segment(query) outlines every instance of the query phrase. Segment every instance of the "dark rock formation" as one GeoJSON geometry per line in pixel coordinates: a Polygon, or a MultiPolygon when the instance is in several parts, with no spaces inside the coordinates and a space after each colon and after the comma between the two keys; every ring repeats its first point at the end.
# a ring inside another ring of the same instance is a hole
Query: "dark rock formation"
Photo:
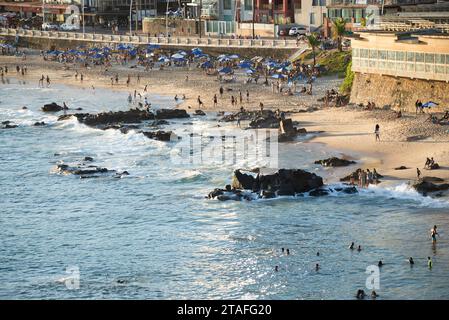
{"type": "Polygon", "coordinates": [[[409,168],[405,166],[402,166],[394,168],[394,170],[404,170],[409,169],[409,168]]]}
{"type": "Polygon", "coordinates": [[[198,116],[205,116],[206,114],[204,111],[200,110],[195,110],[195,113],[194,114],[198,116]]]}
{"type": "Polygon", "coordinates": [[[54,102],[53,102],[49,104],[45,104],[42,108],[42,111],[45,112],[56,112],[60,111],[64,109],[63,107],[59,105],[54,102]]]}
{"type": "Polygon", "coordinates": [[[94,161],[93,157],[87,156],[85,157],[84,157],[83,161],[93,162],[94,161]]]}
{"type": "Polygon", "coordinates": [[[83,179],[88,178],[95,178],[111,176],[114,177],[120,177],[123,175],[127,175],[130,173],[119,173],[115,170],[110,170],[106,168],[90,165],[86,166],[82,164],[76,164],[72,165],[64,164],[57,164],[56,170],[59,174],[68,175],[74,175],[78,176],[83,179]]]}
{"type": "Polygon", "coordinates": [[[151,139],[153,139],[163,141],[171,141],[171,137],[175,135],[174,134],[172,131],[155,131],[153,132],[142,132],[145,136],[151,139]]]}
{"type": "Polygon", "coordinates": [[[188,118],[191,116],[183,109],[160,109],[156,111],[155,119],[165,119],[184,118],[188,118]]]}
{"type": "Polygon", "coordinates": [[[154,127],[156,126],[167,125],[170,123],[167,121],[162,119],[160,120],[156,120],[151,123],[150,126],[154,127]]]}
{"type": "Polygon", "coordinates": [[[449,184],[445,183],[446,184],[435,184],[431,182],[421,181],[413,185],[413,189],[414,188],[419,192],[425,195],[426,194],[430,192],[435,192],[440,191],[449,190],[449,184]]]}
{"type": "Polygon", "coordinates": [[[318,160],[313,163],[318,164],[319,164],[326,167],[337,167],[348,166],[356,163],[357,162],[348,160],[342,159],[340,159],[336,157],[331,157],[331,158],[320,160],[318,160]]]}
{"type": "Polygon", "coordinates": [[[36,122],[35,121],[34,126],[45,126],[46,125],[45,122],[41,121],[43,122],[36,122]]]}
{"type": "Polygon", "coordinates": [[[310,191],[319,188],[324,185],[321,177],[303,170],[297,169],[279,169],[276,173],[264,175],[258,173],[256,177],[252,175],[243,173],[239,170],[235,171],[232,181],[232,185],[227,187],[227,189],[216,189],[209,194],[209,198],[216,198],[223,195],[227,197],[231,195],[235,198],[243,198],[249,200],[259,197],[266,198],[272,198],[278,196],[292,196],[296,194],[310,191]],[[245,189],[254,192],[252,195],[244,193],[245,189]]]}
{"type": "Polygon", "coordinates": [[[16,128],[19,126],[17,125],[12,123],[11,121],[7,120],[8,121],[3,121],[2,123],[2,127],[0,128],[5,129],[9,129],[16,128]]]}
{"type": "Polygon", "coordinates": [[[428,182],[444,182],[445,180],[441,178],[437,177],[426,176],[422,178],[421,181],[428,182]]]}
{"type": "MultiPolygon", "coordinates": [[[[358,178],[359,172],[363,169],[359,168],[350,174],[340,179],[341,182],[349,182],[353,177],[356,182],[358,181],[358,178]]],[[[377,173],[377,177],[378,179],[383,178],[383,175],[377,173]]]]}
{"type": "Polygon", "coordinates": [[[297,135],[302,135],[307,134],[307,132],[305,128],[299,128],[301,129],[295,128],[291,119],[282,119],[281,121],[280,119],[278,141],[280,142],[284,142],[291,141],[295,139],[297,135]]]}

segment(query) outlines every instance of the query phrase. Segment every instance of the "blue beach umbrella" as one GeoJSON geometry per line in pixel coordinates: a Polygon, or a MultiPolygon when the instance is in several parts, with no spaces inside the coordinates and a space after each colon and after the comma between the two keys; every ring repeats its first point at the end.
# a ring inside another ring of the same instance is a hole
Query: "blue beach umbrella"
{"type": "Polygon", "coordinates": [[[183,59],[184,57],[185,56],[180,53],[175,53],[177,54],[173,54],[171,57],[174,59],[183,59]]]}
{"type": "Polygon", "coordinates": [[[208,68],[212,68],[213,66],[213,64],[209,61],[207,61],[203,63],[199,66],[204,69],[208,68]]]}
{"type": "Polygon", "coordinates": [[[232,73],[232,69],[228,67],[225,67],[217,71],[220,73],[222,73],[227,74],[232,73]]]}
{"type": "Polygon", "coordinates": [[[252,64],[248,62],[243,62],[241,63],[237,66],[243,69],[247,69],[252,67],[252,64]]]}

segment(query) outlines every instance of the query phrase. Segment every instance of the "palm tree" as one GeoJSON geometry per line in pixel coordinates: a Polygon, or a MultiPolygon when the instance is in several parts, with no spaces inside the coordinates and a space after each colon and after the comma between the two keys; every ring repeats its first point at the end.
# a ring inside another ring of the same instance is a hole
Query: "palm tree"
{"type": "Polygon", "coordinates": [[[312,35],[308,35],[307,38],[309,45],[312,49],[313,57],[314,67],[316,64],[316,58],[315,49],[320,45],[320,41],[318,40],[314,34],[310,34],[312,35]]]}
{"type": "Polygon", "coordinates": [[[346,20],[342,18],[339,18],[333,21],[333,38],[337,41],[338,47],[338,49],[341,53],[342,49],[342,38],[345,32],[346,20]]]}

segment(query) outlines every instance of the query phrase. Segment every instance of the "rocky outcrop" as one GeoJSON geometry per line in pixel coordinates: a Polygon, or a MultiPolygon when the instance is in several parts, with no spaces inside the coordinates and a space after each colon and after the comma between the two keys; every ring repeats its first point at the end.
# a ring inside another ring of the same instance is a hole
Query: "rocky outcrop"
{"type": "Polygon", "coordinates": [[[155,119],[165,119],[184,118],[188,118],[191,116],[183,109],[158,109],[160,110],[156,110],[155,119]]]}
{"type": "MultiPolygon", "coordinates": [[[[348,182],[352,180],[350,179],[354,179],[357,183],[358,180],[359,172],[363,169],[359,168],[350,174],[340,179],[341,182],[348,182]]],[[[377,177],[378,179],[383,178],[383,175],[382,175],[377,172],[377,177]]]]}
{"type": "Polygon", "coordinates": [[[19,126],[15,124],[8,120],[6,121],[4,121],[0,124],[2,124],[1,129],[9,129],[16,128],[19,126]]]}
{"type": "Polygon", "coordinates": [[[198,116],[205,116],[206,114],[204,111],[200,110],[195,110],[194,114],[198,116]]]}
{"type": "Polygon", "coordinates": [[[42,121],[40,122],[36,122],[35,121],[34,126],[45,126],[46,124],[46,123],[42,121]]]}
{"type": "Polygon", "coordinates": [[[294,127],[292,119],[281,119],[279,123],[279,130],[278,141],[281,142],[286,142],[294,140],[298,135],[303,135],[307,134],[307,132],[305,128],[298,128],[294,127]]]}
{"type": "Polygon", "coordinates": [[[175,137],[174,133],[171,131],[155,131],[151,132],[142,132],[145,136],[151,139],[162,141],[171,141],[172,137],[175,137]]]}
{"type": "Polygon", "coordinates": [[[449,190],[449,184],[446,183],[442,184],[435,184],[431,182],[425,181],[421,181],[415,184],[414,183],[413,188],[419,192],[425,195],[428,193],[434,192],[441,191],[449,190]]]}
{"type": "Polygon", "coordinates": [[[336,157],[331,157],[331,158],[320,160],[318,160],[313,163],[318,164],[319,164],[326,167],[340,167],[347,166],[357,163],[354,161],[344,159],[340,159],[336,157]]]}
{"type": "Polygon", "coordinates": [[[402,166],[394,168],[394,170],[404,170],[409,169],[409,168],[405,166],[402,166]]]}
{"type": "Polygon", "coordinates": [[[110,170],[106,168],[100,167],[93,165],[76,164],[72,165],[66,164],[57,164],[56,168],[56,172],[60,174],[67,175],[74,175],[84,179],[88,178],[111,177],[116,177],[120,178],[124,175],[128,175],[129,173],[125,171],[120,173],[115,170],[110,170]]]}
{"type": "Polygon", "coordinates": [[[264,175],[258,173],[256,177],[254,175],[242,173],[240,169],[235,171],[232,180],[232,184],[223,189],[216,189],[207,196],[210,198],[218,198],[218,196],[223,196],[237,200],[245,199],[250,200],[260,198],[272,198],[277,196],[294,195],[314,190],[323,186],[323,181],[321,177],[303,170],[297,169],[279,169],[276,173],[264,175]]]}
{"type": "Polygon", "coordinates": [[[64,110],[64,108],[63,107],[59,105],[54,102],[53,102],[49,104],[46,104],[42,107],[42,111],[45,112],[56,112],[64,110]]]}

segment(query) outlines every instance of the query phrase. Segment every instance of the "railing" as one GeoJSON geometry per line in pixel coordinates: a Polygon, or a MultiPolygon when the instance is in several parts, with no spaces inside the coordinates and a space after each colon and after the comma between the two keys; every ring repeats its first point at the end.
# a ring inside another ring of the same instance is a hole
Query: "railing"
{"type": "Polygon", "coordinates": [[[118,43],[125,43],[137,45],[158,44],[162,46],[178,46],[195,47],[199,46],[204,47],[248,48],[264,48],[287,49],[299,49],[304,44],[297,44],[296,40],[266,39],[224,39],[204,37],[203,38],[195,37],[160,37],[140,36],[118,35],[70,32],[54,31],[48,31],[17,29],[0,28],[0,36],[13,36],[33,38],[42,38],[60,40],[75,40],[91,42],[118,43]]]}

